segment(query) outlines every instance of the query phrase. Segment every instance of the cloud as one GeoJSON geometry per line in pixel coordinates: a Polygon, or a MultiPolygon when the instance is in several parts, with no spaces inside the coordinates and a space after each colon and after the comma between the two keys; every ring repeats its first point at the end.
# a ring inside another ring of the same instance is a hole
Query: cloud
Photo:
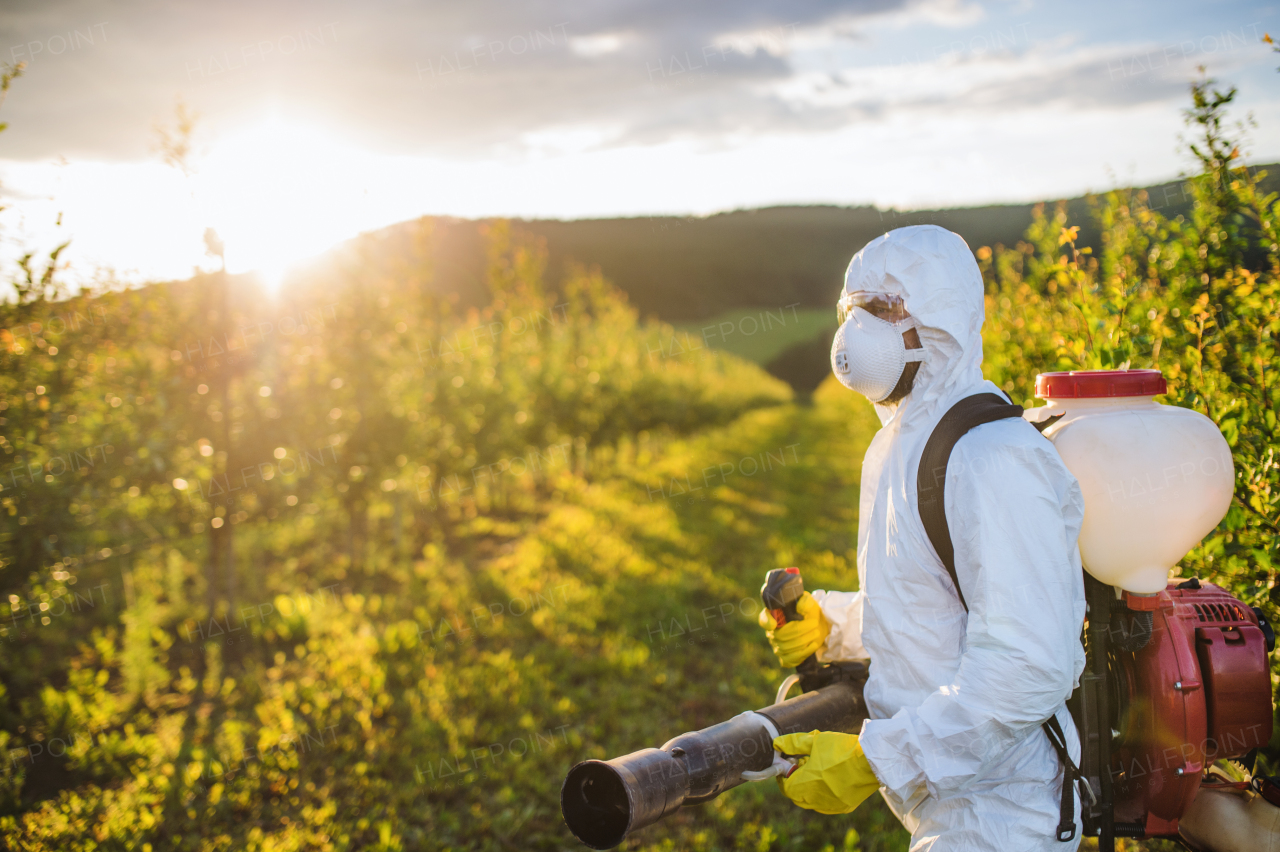
{"type": "Polygon", "coordinates": [[[371,152],[458,161],[521,163],[559,154],[690,143],[690,151],[726,150],[777,136],[816,136],[894,122],[908,135],[910,124],[951,118],[957,126],[1030,115],[1049,106],[1068,114],[1122,110],[1180,100],[1197,63],[1210,56],[1218,69],[1242,61],[1244,43],[1257,41],[1236,22],[1241,38],[1187,25],[1185,40],[1166,27],[1171,43],[1134,43],[1104,14],[1092,35],[1055,25],[1052,10],[1037,13],[963,0],[749,0],[697,3],[678,0],[520,3],[515,0],[362,6],[330,0],[284,7],[246,0],[184,5],[148,0],[126,7],[98,0],[53,3],[12,0],[0,25],[0,60],[30,61],[0,115],[12,125],[0,138],[0,158],[12,160],[84,159],[138,161],[151,157],[152,125],[170,114],[177,95],[199,111],[207,134],[220,136],[274,114],[371,152]]]}
{"type": "Polygon", "coordinates": [[[284,8],[244,0],[183,6],[152,0],[125,8],[102,0],[12,3],[0,27],[0,59],[30,63],[3,109],[12,129],[0,137],[0,157],[21,160],[54,156],[131,161],[148,157],[154,122],[171,112],[175,96],[186,98],[214,133],[278,110],[297,120],[335,130],[353,143],[381,152],[471,159],[532,155],[549,135],[593,139],[596,146],[654,145],[688,138],[713,147],[758,134],[816,133],[914,111],[1017,110],[1052,102],[1079,109],[1138,104],[1175,97],[1186,75],[1116,70],[1144,50],[1168,51],[1165,46],[1082,46],[1033,38],[1025,19],[991,20],[983,7],[968,0],[746,0],[700,3],[677,0],[521,3],[514,0],[375,6],[329,0],[284,8]]]}
{"type": "Polygon", "coordinates": [[[643,141],[661,133],[704,132],[697,117],[706,114],[705,131],[718,133],[730,116],[761,111],[746,127],[789,118],[772,96],[753,94],[752,84],[793,74],[788,56],[795,34],[849,21],[866,20],[912,7],[908,0],[745,0],[705,3],[665,0],[583,4],[560,0],[545,3],[495,2],[361,7],[333,0],[279,9],[248,0],[180,6],[159,0],[123,7],[113,3],[78,0],[62,3],[10,2],[0,28],[0,61],[26,61],[29,67],[4,108],[13,129],[0,138],[0,157],[24,159],[55,155],[132,160],[147,155],[152,123],[170,111],[175,95],[182,95],[214,125],[240,120],[273,107],[347,131],[365,145],[402,153],[475,153],[507,147],[524,132],[603,120],[629,129],[623,135],[643,141]]]}

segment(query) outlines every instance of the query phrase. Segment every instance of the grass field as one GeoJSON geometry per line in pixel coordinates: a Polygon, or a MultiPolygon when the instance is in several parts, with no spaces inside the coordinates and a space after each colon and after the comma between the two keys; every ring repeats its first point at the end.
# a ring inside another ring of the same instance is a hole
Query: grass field
{"type": "Polygon", "coordinates": [[[828,344],[837,327],[835,309],[819,309],[791,306],[767,310],[748,309],[729,311],[704,322],[679,324],[675,328],[688,335],[694,344],[719,349],[761,365],[768,364],[788,349],[826,335],[828,344]]]}

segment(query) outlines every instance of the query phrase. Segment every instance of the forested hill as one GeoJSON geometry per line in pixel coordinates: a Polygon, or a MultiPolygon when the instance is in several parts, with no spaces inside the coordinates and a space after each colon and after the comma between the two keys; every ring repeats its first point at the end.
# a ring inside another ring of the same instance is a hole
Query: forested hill
{"type": "MultiPolygon", "coordinates": [[[[866,242],[887,230],[912,224],[934,223],[959,233],[973,247],[1017,244],[1031,221],[1034,203],[908,212],[881,211],[871,207],[790,206],[728,212],[707,217],[664,216],[583,220],[521,220],[518,227],[547,239],[551,280],[559,280],[570,263],[598,265],[642,313],[675,323],[698,322],[744,308],[776,309],[791,304],[812,308],[831,308],[847,261],[866,242]]],[[[440,293],[456,293],[463,305],[481,305],[489,298],[484,291],[485,253],[482,233],[487,221],[429,216],[432,226],[432,289],[440,293]]],[[[420,238],[421,230],[405,222],[368,236],[383,243],[379,255],[394,263],[419,251],[410,244],[420,238]]],[[[1152,208],[1171,218],[1188,210],[1191,198],[1180,181],[1147,188],[1152,208]]],[[[1098,232],[1090,214],[1089,197],[1068,200],[1068,221],[1081,226],[1080,245],[1096,245],[1098,232]]],[[[1265,189],[1280,189],[1280,166],[1263,166],[1265,189]]]]}

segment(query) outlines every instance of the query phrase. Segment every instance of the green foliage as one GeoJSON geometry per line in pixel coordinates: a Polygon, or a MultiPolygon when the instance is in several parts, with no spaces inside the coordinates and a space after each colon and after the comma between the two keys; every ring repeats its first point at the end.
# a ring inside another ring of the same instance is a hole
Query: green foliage
{"type": "MultiPolygon", "coordinates": [[[[11,87],[13,81],[22,75],[25,68],[25,62],[19,62],[15,64],[5,63],[0,63],[0,103],[2,103],[11,87]]],[[[3,132],[7,127],[7,123],[0,123],[0,132],[3,132]]]]}

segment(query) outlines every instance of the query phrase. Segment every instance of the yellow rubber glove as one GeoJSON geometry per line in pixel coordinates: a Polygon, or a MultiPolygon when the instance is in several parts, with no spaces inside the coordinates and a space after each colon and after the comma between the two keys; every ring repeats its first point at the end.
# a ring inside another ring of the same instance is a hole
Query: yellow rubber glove
{"type": "Polygon", "coordinates": [[[775,654],[784,668],[793,668],[823,646],[832,626],[823,613],[819,604],[809,592],[805,592],[796,604],[796,609],[802,620],[788,622],[779,628],[769,609],[762,609],[758,619],[759,623],[764,629],[775,654]]]}
{"type": "Polygon", "coordinates": [[[863,752],[857,735],[816,731],[786,735],[774,739],[774,748],[786,755],[805,755],[788,777],[778,776],[777,781],[783,793],[797,805],[825,814],[843,814],[851,812],[881,787],[863,752]]]}

